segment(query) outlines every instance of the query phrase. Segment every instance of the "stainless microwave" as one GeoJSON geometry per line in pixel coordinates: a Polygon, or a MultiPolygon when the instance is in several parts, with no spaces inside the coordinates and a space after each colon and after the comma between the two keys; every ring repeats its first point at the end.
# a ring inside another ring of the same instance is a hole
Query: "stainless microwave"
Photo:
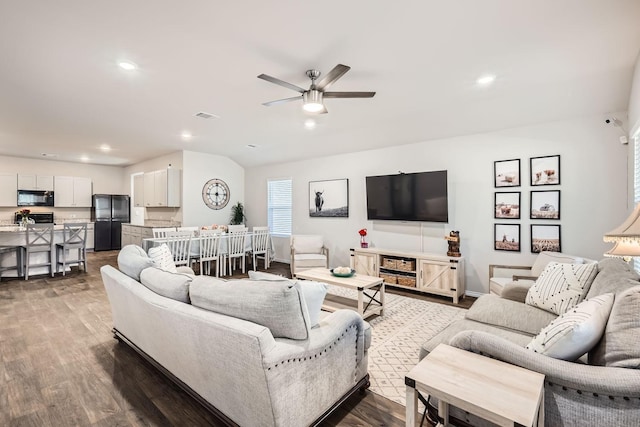
{"type": "Polygon", "coordinates": [[[17,190],[17,206],[54,206],[54,191],[23,190],[17,190]]]}

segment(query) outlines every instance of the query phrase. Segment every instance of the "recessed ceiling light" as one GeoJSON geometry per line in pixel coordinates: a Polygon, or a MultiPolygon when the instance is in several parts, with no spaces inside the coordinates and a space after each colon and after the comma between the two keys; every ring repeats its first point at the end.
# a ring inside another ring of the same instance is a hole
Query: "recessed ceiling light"
{"type": "Polygon", "coordinates": [[[124,69],[122,70],[131,71],[137,69],[137,65],[132,62],[128,61],[120,61],[118,64],[120,68],[124,69]]]}
{"type": "Polygon", "coordinates": [[[80,160],[83,162],[88,162],[90,160],[88,156],[84,155],[80,157],[80,160]]]}
{"type": "Polygon", "coordinates": [[[312,119],[307,119],[304,123],[305,128],[308,129],[314,129],[316,126],[316,121],[312,119]]]}
{"type": "Polygon", "coordinates": [[[184,140],[190,140],[192,138],[192,134],[188,131],[183,131],[181,134],[181,138],[184,140]]]}
{"type": "Polygon", "coordinates": [[[100,150],[104,152],[108,152],[112,149],[111,148],[110,146],[106,144],[102,144],[100,147],[100,150]]]}
{"type": "Polygon", "coordinates": [[[481,86],[487,86],[491,84],[496,80],[496,76],[494,75],[486,75],[482,76],[476,80],[476,83],[481,86]]]}

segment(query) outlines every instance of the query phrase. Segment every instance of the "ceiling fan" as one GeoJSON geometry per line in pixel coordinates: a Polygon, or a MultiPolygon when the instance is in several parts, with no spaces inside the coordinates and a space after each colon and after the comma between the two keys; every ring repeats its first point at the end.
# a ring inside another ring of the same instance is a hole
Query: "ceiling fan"
{"type": "Polygon", "coordinates": [[[350,70],[349,66],[338,64],[316,84],[316,81],[322,73],[316,69],[307,70],[306,74],[311,80],[311,84],[308,90],[295,85],[265,74],[261,74],[257,77],[267,81],[296,91],[302,94],[294,97],[281,99],[263,103],[266,106],[270,106],[303,99],[303,109],[308,112],[317,113],[326,113],[328,112],[323,103],[323,98],[370,98],[374,96],[376,92],[329,92],[325,90],[350,70]]]}

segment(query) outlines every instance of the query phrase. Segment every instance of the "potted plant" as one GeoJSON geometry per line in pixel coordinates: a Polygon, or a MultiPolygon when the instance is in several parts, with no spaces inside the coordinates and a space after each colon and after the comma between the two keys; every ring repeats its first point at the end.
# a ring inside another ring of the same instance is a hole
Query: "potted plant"
{"type": "Polygon", "coordinates": [[[244,207],[242,203],[241,202],[237,202],[236,204],[232,206],[231,211],[230,225],[236,225],[243,224],[246,218],[244,214],[244,207]]]}

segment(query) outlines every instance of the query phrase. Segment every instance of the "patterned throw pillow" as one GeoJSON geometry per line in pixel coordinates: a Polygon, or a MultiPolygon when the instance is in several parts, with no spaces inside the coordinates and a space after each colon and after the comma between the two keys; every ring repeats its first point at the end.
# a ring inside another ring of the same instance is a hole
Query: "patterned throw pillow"
{"type": "Polygon", "coordinates": [[[543,329],[525,348],[555,358],[570,361],[574,361],[591,349],[597,344],[604,332],[613,305],[614,297],[612,293],[607,293],[584,301],[560,316],[543,329]]]}
{"type": "Polygon", "coordinates": [[[574,307],[584,299],[597,273],[597,263],[581,264],[577,264],[557,263],[553,262],[548,264],[533,286],[528,291],[525,303],[556,314],[560,315],[574,307]]]}
{"type": "Polygon", "coordinates": [[[164,242],[161,246],[153,247],[148,250],[148,254],[154,263],[156,267],[160,268],[160,269],[174,273],[178,273],[174,262],[173,257],[168,246],[164,242]]]}

